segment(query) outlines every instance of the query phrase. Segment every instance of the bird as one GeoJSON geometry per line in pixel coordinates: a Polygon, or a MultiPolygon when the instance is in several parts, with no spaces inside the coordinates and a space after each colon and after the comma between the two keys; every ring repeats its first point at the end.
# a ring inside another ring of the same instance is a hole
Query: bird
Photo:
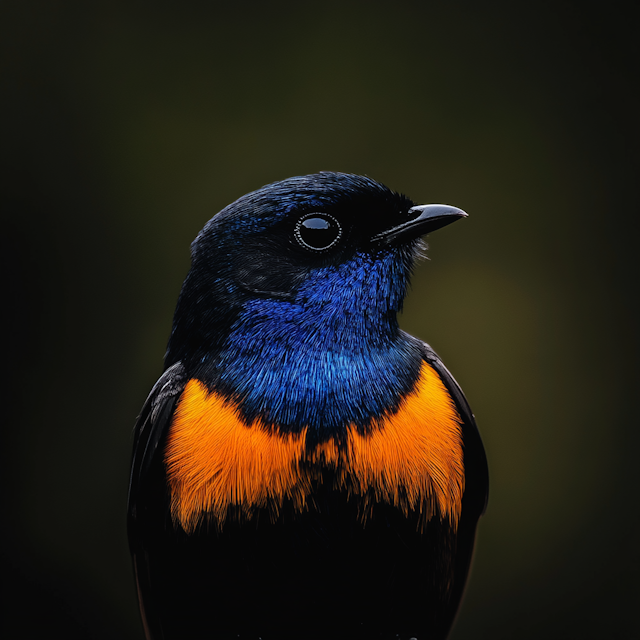
{"type": "Polygon", "coordinates": [[[425,254],[424,236],[468,215],[449,205],[420,205],[369,177],[329,171],[276,181],[243,196],[212,217],[191,244],[191,265],[179,295],[162,373],[143,406],[135,426],[128,501],[128,536],[146,640],[439,640],[447,637],[456,617],[469,572],[479,518],[485,511],[488,493],[487,460],[475,419],[460,387],[430,346],[400,329],[398,319],[416,261],[425,254]]]}

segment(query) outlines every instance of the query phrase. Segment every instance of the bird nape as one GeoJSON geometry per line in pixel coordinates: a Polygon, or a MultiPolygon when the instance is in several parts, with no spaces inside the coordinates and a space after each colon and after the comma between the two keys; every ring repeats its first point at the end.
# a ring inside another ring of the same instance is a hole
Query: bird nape
{"type": "Polygon", "coordinates": [[[179,296],[165,361],[165,371],[152,390],[137,421],[129,492],[128,529],[144,629],[148,640],[397,640],[446,638],[453,623],[469,571],[478,519],[485,509],[488,490],[487,462],[474,418],[459,386],[430,347],[400,330],[397,319],[424,235],[467,215],[462,210],[443,205],[415,206],[409,199],[368,178],[340,173],[325,172],[272,183],[235,201],[210,220],[192,244],[192,265],[179,296]]]}

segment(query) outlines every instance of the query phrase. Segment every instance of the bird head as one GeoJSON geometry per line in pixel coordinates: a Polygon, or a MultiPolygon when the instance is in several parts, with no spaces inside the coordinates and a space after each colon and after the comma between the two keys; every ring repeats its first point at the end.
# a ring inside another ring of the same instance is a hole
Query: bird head
{"type": "Polygon", "coordinates": [[[293,305],[312,314],[325,312],[352,317],[358,315],[381,321],[393,320],[401,308],[414,262],[420,252],[422,236],[467,215],[459,209],[444,205],[415,205],[410,199],[369,178],[343,173],[323,172],[288,179],[265,186],[236,200],[209,221],[192,244],[192,266],[183,287],[174,320],[174,327],[167,355],[167,367],[179,359],[208,356],[220,348],[241,311],[256,299],[290,316],[293,305]]]}
{"type": "Polygon", "coordinates": [[[365,354],[380,353],[396,343],[400,334],[397,319],[423,235],[467,215],[459,209],[443,205],[416,206],[411,200],[366,177],[342,173],[324,172],[275,182],[236,200],[211,219],[192,244],[192,266],[180,294],[165,363],[167,367],[180,360],[207,380],[229,385],[231,395],[243,395],[239,390],[265,378],[265,387],[278,388],[283,385],[280,374],[303,376],[307,366],[309,380],[334,379],[342,361],[345,372],[354,370],[354,360],[365,354]]]}

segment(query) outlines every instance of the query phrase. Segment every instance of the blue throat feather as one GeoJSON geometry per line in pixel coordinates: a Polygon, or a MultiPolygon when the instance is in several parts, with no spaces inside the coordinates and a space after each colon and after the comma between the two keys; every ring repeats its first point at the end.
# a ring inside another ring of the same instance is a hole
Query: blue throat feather
{"type": "Polygon", "coordinates": [[[247,302],[215,364],[222,372],[218,381],[237,399],[246,420],[250,422],[259,417],[266,423],[287,431],[297,431],[307,426],[319,435],[326,431],[338,436],[350,423],[361,427],[395,409],[403,396],[412,389],[419,372],[421,357],[415,341],[399,331],[396,313],[401,307],[412,256],[399,261],[397,248],[374,260],[364,254],[358,255],[347,264],[321,268],[310,274],[292,302],[272,299],[255,299],[247,302]]]}

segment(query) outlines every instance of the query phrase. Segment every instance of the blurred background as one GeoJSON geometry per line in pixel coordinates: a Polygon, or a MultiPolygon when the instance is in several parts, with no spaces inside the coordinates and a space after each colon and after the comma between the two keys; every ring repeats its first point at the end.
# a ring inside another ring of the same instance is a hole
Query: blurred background
{"type": "Polygon", "coordinates": [[[453,639],[639,638],[638,377],[638,323],[637,238],[640,123],[638,36],[629,3],[353,2],[256,2],[4,0],[0,6],[1,70],[2,353],[5,372],[1,456],[3,578],[6,583],[0,631],[3,638],[142,638],[125,533],[125,507],[133,423],[159,372],[177,295],[189,265],[189,244],[210,216],[241,195],[277,179],[326,169],[367,174],[421,203],[444,202],[467,209],[471,218],[431,236],[429,258],[419,266],[400,324],[435,347],[465,390],[483,434],[491,468],[491,502],[480,527],[474,570],[453,639]]]}

